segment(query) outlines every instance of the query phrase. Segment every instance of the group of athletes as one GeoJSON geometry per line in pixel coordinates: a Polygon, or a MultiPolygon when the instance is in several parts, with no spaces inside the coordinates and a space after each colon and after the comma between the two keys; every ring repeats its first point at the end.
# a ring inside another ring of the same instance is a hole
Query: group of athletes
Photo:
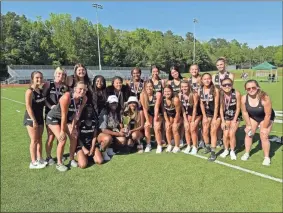
{"type": "Polygon", "coordinates": [[[86,67],[81,64],[74,65],[74,75],[68,76],[63,68],[59,67],[55,70],[54,80],[44,82],[42,72],[34,71],[31,75],[31,83],[25,94],[26,111],[24,118],[24,122],[31,140],[30,147],[31,160],[29,168],[34,169],[39,169],[56,163],[56,168],[60,171],[67,171],[68,167],[64,163],[64,148],[68,137],[70,142],[69,157],[69,167],[86,168],[89,161],[93,159],[96,164],[101,164],[105,161],[109,161],[117,152],[131,151],[135,150],[140,153],[151,151],[151,138],[153,132],[157,146],[156,153],[163,153],[163,148],[167,145],[166,152],[182,153],[196,155],[200,146],[199,141],[204,141],[203,149],[205,154],[210,153],[208,160],[213,162],[217,157],[216,152],[217,142],[222,139],[224,148],[220,156],[224,158],[230,154],[232,160],[238,159],[235,152],[236,142],[236,132],[243,117],[245,124],[245,153],[240,159],[245,161],[249,159],[253,136],[258,128],[260,128],[260,138],[264,154],[263,165],[270,166],[270,159],[269,155],[270,143],[268,138],[275,116],[269,96],[261,88],[256,80],[246,80],[245,87],[246,94],[241,95],[233,86],[234,76],[225,69],[226,63],[225,58],[220,58],[215,62],[219,73],[212,75],[208,73],[201,74],[198,65],[191,65],[189,71],[191,76],[187,79],[182,78],[177,66],[171,66],[168,81],[159,77],[160,69],[156,66],[151,67],[151,78],[144,81],[141,77],[142,71],[137,67],[130,71],[131,80],[124,82],[122,78],[118,76],[113,77],[111,84],[107,86],[105,78],[100,75],[95,76],[92,82],[88,76],[86,67]],[[44,130],[44,123],[47,131],[46,152],[46,159],[44,160],[42,154],[42,137],[44,130]],[[52,147],[55,137],[57,141],[56,160],[51,155],[52,147]],[[146,147],[141,141],[145,137],[146,147]]]}

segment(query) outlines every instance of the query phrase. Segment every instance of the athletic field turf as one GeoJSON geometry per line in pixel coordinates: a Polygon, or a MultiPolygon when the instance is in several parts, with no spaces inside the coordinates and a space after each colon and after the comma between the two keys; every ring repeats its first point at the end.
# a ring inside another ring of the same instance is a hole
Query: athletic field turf
{"type": "MultiPolygon", "coordinates": [[[[218,157],[217,162],[212,163],[203,158],[209,156],[203,154],[201,149],[198,153],[199,157],[180,153],[176,154],[170,153],[155,154],[155,149],[150,153],[122,155],[116,155],[108,162],[101,166],[93,165],[85,169],[73,168],[64,173],[58,172],[53,165],[41,170],[30,170],[29,139],[26,129],[22,123],[25,109],[24,100],[24,93],[26,88],[1,88],[1,211],[6,212],[43,212],[52,211],[61,212],[130,211],[178,212],[198,211],[261,212],[282,212],[282,147],[279,143],[271,142],[271,167],[262,167],[263,153],[258,140],[260,135],[255,136],[251,158],[246,162],[239,160],[244,152],[242,130],[237,133],[237,161],[231,161],[229,156],[225,159],[218,157]],[[219,162],[226,162],[225,166],[219,162]]],[[[279,83],[261,83],[262,89],[270,93],[274,110],[282,112],[282,77],[279,83]]],[[[274,124],[272,136],[282,136],[282,124],[274,124]]],[[[243,93],[243,82],[237,80],[234,86],[243,93]]],[[[56,143],[54,141],[53,152],[55,158],[56,143]]],[[[67,142],[65,153],[68,153],[69,142],[67,142]]],[[[45,143],[46,135],[45,130],[43,142],[45,143]]],[[[45,147],[43,151],[45,158],[45,147]]]]}

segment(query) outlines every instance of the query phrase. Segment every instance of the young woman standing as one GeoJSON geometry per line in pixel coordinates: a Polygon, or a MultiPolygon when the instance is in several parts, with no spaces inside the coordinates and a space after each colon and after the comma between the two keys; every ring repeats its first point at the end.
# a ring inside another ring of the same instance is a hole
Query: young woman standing
{"type": "Polygon", "coordinates": [[[161,92],[162,94],[163,89],[165,85],[164,79],[163,81],[159,76],[160,72],[160,71],[159,67],[155,65],[154,64],[151,68],[151,75],[152,73],[151,79],[153,83],[154,87],[154,91],[157,92],[161,92]]]}
{"type": "Polygon", "coordinates": [[[221,83],[222,90],[220,93],[220,107],[221,127],[223,131],[224,152],[220,155],[220,157],[225,158],[229,153],[229,145],[231,150],[230,153],[231,160],[236,160],[235,148],[236,146],[236,132],[239,126],[240,119],[240,115],[241,97],[240,93],[233,88],[233,81],[229,78],[224,78],[221,83]]]}
{"type": "Polygon", "coordinates": [[[76,149],[77,141],[76,137],[77,135],[77,131],[76,124],[79,119],[81,112],[85,105],[87,101],[87,97],[85,95],[87,90],[87,86],[82,82],[80,81],[75,84],[73,92],[66,92],[60,99],[58,104],[48,112],[46,120],[46,123],[50,129],[54,134],[59,142],[57,149],[57,164],[56,168],[60,171],[64,172],[68,169],[62,162],[63,153],[65,144],[67,139],[66,134],[70,137],[70,165],[73,167],[77,167],[77,163],[74,159],[74,154],[76,149]]]}
{"type": "Polygon", "coordinates": [[[246,123],[246,127],[245,130],[246,134],[245,139],[245,154],[241,158],[241,160],[246,161],[250,157],[249,153],[251,149],[252,141],[253,136],[258,126],[260,126],[260,138],[264,155],[264,159],[262,165],[269,166],[271,162],[269,155],[270,149],[269,134],[272,128],[273,122],[275,117],[275,113],[273,109],[272,110],[272,105],[270,97],[265,92],[261,90],[259,85],[256,80],[249,80],[245,83],[245,87],[247,94],[242,96],[241,101],[241,106],[243,117],[246,123]]]}
{"type": "Polygon", "coordinates": [[[162,135],[161,131],[162,121],[163,120],[162,115],[162,96],[161,92],[156,92],[154,89],[154,85],[153,81],[150,79],[145,82],[144,89],[141,95],[141,102],[145,119],[145,123],[144,128],[147,146],[146,147],[145,152],[150,152],[151,148],[151,131],[150,131],[153,126],[154,129],[155,137],[157,144],[157,148],[156,153],[159,153],[158,154],[162,152],[162,135]]]}
{"type": "Polygon", "coordinates": [[[210,152],[211,152],[211,156],[207,160],[212,161],[216,160],[216,154],[215,152],[217,140],[217,129],[219,128],[221,120],[220,118],[219,111],[219,90],[213,85],[212,80],[212,76],[208,73],[204,73],[202,76],[202,83],[203,85],[200,90],[200,100],[201,100],[200,104],[203,118],[202,121],[202,129],[203,137],[205,144],[205,149],[204,153],[206,154],[210,152]],[[210,133],[211,143],[211,148],[209,145],[209,135],[210,133]]]}
{"type": "Polygon", "coordinates": [[[134,96],[138,98],[138,100],[140,99],[140,95],[143,89],[143,84],[144,82],[142,78],[141,80],[141,69],[137,67],[135,67],[135,68],[131,70],[131,74],[132,78],[128,84],[127,85],[129,86],[130,90],[130,96],[134,96]]]}
{"type": "Polygon", "coordinates": [[[25,94],[25,101],[26,109],[23,123],[27,128],[28,133],[31,141],[30,146],[30,151],[31,161],[29,167],[31,169],[40,169],[45,167],[46,163],[42,157],[42,136],[44,129],[43,109],[45,104],[45,98],[42,91],[41,87],[43,83],[43,75],[40,71],[35,71],[31,73],[31,85],[27,90],[25,94]]]}
{"type": "Polygon", "coordinates": [[[107,99],[106,86],[106,81],[104,77],[100,75],[94,76],[92,88],[93,94],[92,102],[93,100],[93,105],[95,112],[96,116],[100,116],[99,115],[104,108],[105,108],[107,99]]]}

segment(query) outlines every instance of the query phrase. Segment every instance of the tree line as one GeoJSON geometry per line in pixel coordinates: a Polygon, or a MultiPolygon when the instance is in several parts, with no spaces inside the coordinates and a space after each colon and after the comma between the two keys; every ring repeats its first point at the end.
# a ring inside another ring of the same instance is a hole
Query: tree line
{"type": "MultiPolygon", "coordinates": [[[[98,65],[98,58],[96,25],[85,19],[77,17],[74,20],[70,14],[55,14],[51,13],[48,20],[43,21],[40,16],[35,20],[29,20],[23,15],[18,15],[12,11],[5,14],[1,14],[2,25],[1,66],[1,76],[6,65],[27,65],[31,64],[36,65],[72,65],[79,62],[88,65],[98,65]]],[[[101,62],[102,66],[116,66],[131,67],[138,66],[145,67],[154,64],[160,66],[163,70],[167,71],[172,64],[178,64],[182,71],[187,71],[188,66],[193,63],[193,47],[194,35],[189,31],[184,38],[175,34],[169,30],[164,33],[160,31],[152,31],[141,28],[131,31],[115,29],[111,26],[104,26],[99,24],[99,32],[101,52],[101,62]]],[[[215,62],[217,58],[223,56],[228,59],[228,64],[235,64],[241,67],[249,67],[264,61],[267,61],[278,66],[283,66],[282,51],[282,45],[264,47],[261,45],[255,48],[250,48],[247,43],[241,43],[236,40],[228,41],[222,38],[213,38],[206,42],[201,42],[196,39],[196,62],[202,71],[215,70],[215,62]]]]}

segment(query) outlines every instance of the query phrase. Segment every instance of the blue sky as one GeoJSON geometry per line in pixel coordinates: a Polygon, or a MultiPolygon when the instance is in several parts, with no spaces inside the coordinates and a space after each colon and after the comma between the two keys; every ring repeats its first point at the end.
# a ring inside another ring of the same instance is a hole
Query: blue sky
{"type": "Polygon", "coordinates": [[[247,42],[249,46],[253,48],[259,45],[267,46],[272,45],[282,45],[282,2],[265,2],[261,1],[257,2],[227,2],[206,2],[202,1],[198,2],[187,1],[167,2],[158,1],[154,2],[145,1],[129,2],[118,2],[104,1],[97,2],[85,1],[81,2],[75,1],[47,2],[12,2],[4,1],[2,4],[2,13],[6,14],[9,10],[21,15],[23,14],[28,18],[34,20],[37,16],[41,16],[44,20],[48,18],[50,13],[67,13],[71,14],[73,18],[78,17],[85,18],[92,22],[96,22],[95,10],[91,6],[92,3],[98,3],[103,5],[103,10],[99,10],[99,21],[105,26],[111,25],[115,28],[126,30],[133,30],[137,28],[146,28],[150,30],[159,30],[163,32],[170,30],[175,34],[185,36],[186,32],[193,32],[193,18],[197,18],[200,22],[196,26],[196,38],[202,41],[207,41],[212,38],[224,38],[227,40],[237,39],[241,43],[247,42]]]}

